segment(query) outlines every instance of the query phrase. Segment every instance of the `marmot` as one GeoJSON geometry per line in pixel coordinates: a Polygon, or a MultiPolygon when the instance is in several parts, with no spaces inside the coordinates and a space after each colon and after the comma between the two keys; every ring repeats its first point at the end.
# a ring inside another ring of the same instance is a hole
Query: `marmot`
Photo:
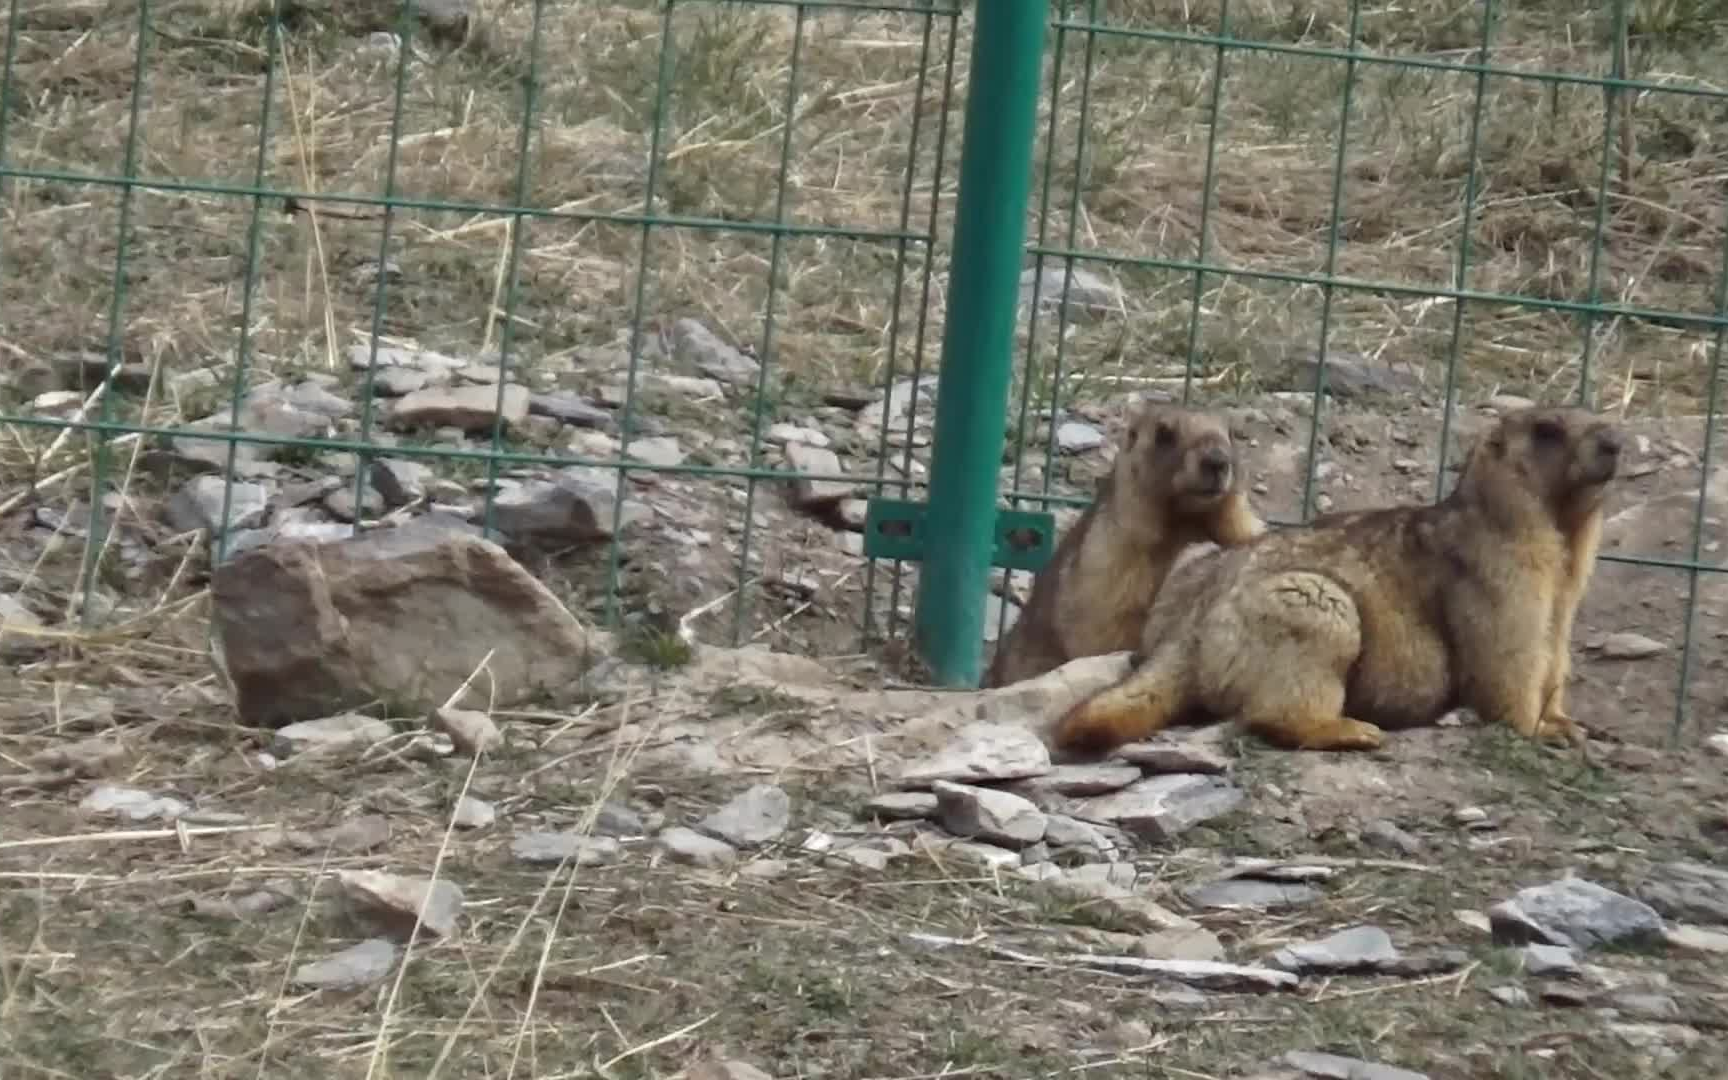
{"type": "Polygon", "coordinates": [[[1221,546],[1234,546],[1267,530],[1246,499],[1228,426],[1212,414],[1170,405],[1148,404],[1136,410],[1109,474],[1099,483],[1096,498],[1061,540],[1048,563],[1035,575],[1028,603],[999,646],[980,684],[987,689],[1027,680],[1080,657],[1133,649],[1138,644],[1148,609],[1179,554],[1191,543],[1209,540],[1221,546]]]}
{"type": "Polygon", "coordinates": [[[1498,419],[1471,446],[1453,491],[1439,503],[1339,513],[1193,560],[1172,575],[1148,616],[1133,673],[1067,711],[1051,735],[1056,750],[1091,755],[1146,737],[1183,717],[1232,717],[1273,744],[1292,749],[1374,749],[1382,743],[1382,730],[1427,724],[1455,706],[1469,706],[1484,720],[1536,737],[1579,735],[1564,708],[1572,620],[1593,568],[1606,488],[1617,472],[1623,436],[1613,422],[1576,408],[1526,408],[1498,419]]]}

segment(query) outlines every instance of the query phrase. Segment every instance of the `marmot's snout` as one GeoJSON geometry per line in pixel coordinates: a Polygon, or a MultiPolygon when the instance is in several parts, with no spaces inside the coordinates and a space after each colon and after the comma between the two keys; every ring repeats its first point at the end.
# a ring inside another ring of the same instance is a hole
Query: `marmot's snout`
{"type": "Polygon", "coordinates": [[[1229,451],[1223,447],[1212,446],[1206,448],[1199,453],[1197,463],[1198,472],[1206,488],[1215,492],[1221,492],[1229,486],[1232,465],[1229,451]]]}

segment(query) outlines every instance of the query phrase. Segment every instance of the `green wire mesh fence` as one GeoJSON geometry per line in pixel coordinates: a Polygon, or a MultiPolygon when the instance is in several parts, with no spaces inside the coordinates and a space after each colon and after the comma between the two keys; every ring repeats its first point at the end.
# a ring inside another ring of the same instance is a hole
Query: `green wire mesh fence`
{"type": "MultiPolygon", "coordinates": [[[[510,539],[538,529],[533,568],[594,619],[832,654],[903,633],[917,565],[864,556],[867,500],[927,498],[934,371],[956,266],[950,246],[963,102],[1005,58],[972,53],[979,6],[945,0],[553,3],[537,0],[334,5],[288,0],[166,0],[82,7],[9,0],[0,91],[0,331],[7,380],[4,512],[52,541],[13,558],[11,589],[90,624],[173,613],[192,600],[195,533],[222,559],[272,534],[333,535],[348,524],[449,511],[510,539]]],[[[1239,409],[1285,466],[1256,496],[1274,521],[1302,521],[1335,500],[1435,497],[1476,406],[1497,394],[1584,401],[1649,423],[1662,512],[1605,554],[1598,588],[1637,607],[1611,626],[1673,639],[1668,654],[1609,687],[1621,700],[1673,685],[1675,730],[1688,704],[1722,707],[1719,387],[1728,282],[1723,16],[1705,0],[1427,3],[1383,10],[1341,0],[1292,7],[1251,0],[1028,3],[1046,21],[1025,257],[1016,304],[1015,369],[1000,490],[1009,508],[1077,507],[1109,456],[1094,446],[1129,391],[1239,409]],[[1374,416],[1393,481],[1339,455],[1374,416]]]]}

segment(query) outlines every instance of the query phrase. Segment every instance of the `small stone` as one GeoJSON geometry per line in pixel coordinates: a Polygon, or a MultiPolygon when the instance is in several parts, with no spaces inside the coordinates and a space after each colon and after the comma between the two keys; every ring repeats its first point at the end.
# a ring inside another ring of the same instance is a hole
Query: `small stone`
{"type": "Polygon", "coordinates": [[[1158,959],[1124,956],[1100,956],[1089,954],[1069,954],[1057,958],[1062,961],[1119,973],[1157,976],[1200,988],[1219,991],[1256,992],[1294,988],[1299,981],[1296,975],[1270,968],[1197,960],[1158,959]]]}
{"type": "Polygon", "coordinates": [[[1728,933],[1714,931],[1687,925],[1677,925],[1669,927],[1663,938],[1669,946],[1688,951],[1721,954],[1728,954],[1728,933]]]}
{"type": "Polygon", "coordinates": [[[1717,733],[1709,736],[1706,740],[1706,745],[1708,749],[1720,756],[1728,757],[1728,733],[1717,733]]]}
{"type": "Polygon", "coordinates": [[[1022,861],[1018,852],[987,843],[970,840],[921,834],[914,845],[915,850],[922,850],[942,860],[954,859],[992,869],[1008,869],[1019,867],[1022,861]]]}
{"type": "Polygon", "coordinates": [[[1268,961],[1273,967],[1301,973],[1336,974],[1380,970],[1398,960],[1400,954],[1385,931],[1377,926],[1363,925],[1347,928],[1325,938],[1279,949],[1268,961]]]}
{"type": "Polygon", "coordinates": [[[1492,934],[1492,923],[1486,915],[1478,911],[1463,909],[1453,911],[1454,918],[1471,929],[1483,934],[1492,934]]]}
{"type": "Polygon", "coordinates": [[[503,734],[487,713],[473,710],[441,706],[432,710],[428,722],[433,729],[449,735],[458,752],[472,756],[495,748],[502,742],[503,734]]]}
{"type": "Polygon", "coordinates": [[[771,1076],[755,1066],[743,1061],[710,1059],[697,1063],[687,1074],[689,1080],[773,1080],[771,1076]]]}
{"type": "Polygon", "coordinates": [[[1649,905],[1580,878],[1564,878],[1549,884],[1527,888],[1490,908],[1488,913],[1496,939],[1502,942],[1535,942],[1581,948],[1634,940],[1660,937],[1663,927],[1661,917],[1649,905]]]}
{"type": "Polygon", "coordinates": [[[1040,307],[1053,309],[1065,306],[1068,319],[1091,319],[1121,307],[1122,301],[1120,290],[1097,274],[1080,266],[1069,267],[1066,275],[1060,265],[1046,262],[1040,274],[1038,266],[1027,267],[1019,278],[1019,302],[1023,305],[1031,304],[1035,288],[1040,307]]]}
{"type": "Polygon", "coordinates": [[[555,473],[549,480],[531,481],[513,489],[499,492],[493,499],[493,524],[499,531],[522,542],[559,546],[605,540],[612,536],[614,515],[620,516],[619,527],[625,527],[641,515],[637,508],[627,505],[623,513],[618,514],[614,473],[594,467],[572,466],[555,473]]]}
{"type": "Polygon", "coordinates": [[[383,938],[371,938],[319,961],[303,964],[294,970],[289,979],[296,984],[322,989],[356,989],[379,982],[393,969],[400,951],[397,945],[383,938]]]}
{"type": "Polygon", "coordinates": [[[1680,1008],[1673,998],[1664,994],[1633,992],[1623,992],[1610,995],[1606,1001],[1609,1006],[1632,1018],[1642,1020],[1671,1020],[1680,1016],[1680,1008]]]}
{"type": "Polygon", "coordinates": [[[627,806],[611,802],[601,805],[592,826],[593,833],[597,835],[624,838],[647,836],[651,831],[641,815],[627,806]]]}
{"type": "Polygon", "coordinates": [[[160,817],[166,820],[173,820],[187,813],[190,808],[184,801],[168,796],[159,796],[140,789],[116,785],[103,784],[95,787],[79,804],[79,810],[95,813],[112,813],[132,821],[145,821],[160,817]]]}
{"type": "Polygon", "coordinates": [[[495,806],[488,802],[468,796],[464,796],[459,799],[453,814],[453,823],[459,828],[471,829],[484,828],[494,823],[497,815],[495,806]]]}
{"type": "MultiPolygon", "coordinates": [[[[1341,400],[1374,397],[1407,398],[1419,393],[1423,387],[1420,374],[1370,362],[1366,359],[1339,355],[1327,357],[1324,367],[1325,388],[1332,398],[1341,400]]],[[[1317,357],[1307,357],[1298,362],[1293,389],[1312,394],[1321,370],[1317,357]]]]}
{"type": "Polygon", "coordinates": [[[1029,801],[1010,792],[938,780],[932,787],[939,804],[939,813],[943,826],[954,834],[1012,848],[1024,847],[1043,839],[1046,824],[1045,815],[1029,801]]]}
{"type": "Polygon", "coordinates": [[[1197,907],[1218,909],[1280,910],[1302,906],[1318,901],[1324,895],[1311,885],[1263,881],[1249,878],[1234,878],[1191,887],[1182,891],[1183,900],[1197,907]]]}
{"type": "Polygon", "coordinates": [[[386,426],[397,431],[429,428],[454,428],[470,435],[489,434],[500,419],[506,433],[527,418],[531,393],[527,387],[511,383],[503,386],[502,394],[497,386],[480,384],[455,387],[429,387],[409,393],[396,401],[385,419],[386,426]]]}
{"type": "Polygon", "coordinates": [[[1578,959],[1569,947],[1533,943],[1526,946],[1523,952],[1524,971],[1533,976],[1559,975],[1564,976],[1576,975],[1579,970],[1578,959]]]}
{"type": "Polygon", "coordinates": [[[1129,786],[1142,778],[1141,769],[1134,765],[1117,765],[1106,762],[1097,764],[1069,764],[1057,765],[1044,775],[1010,783],[1007,788],[1037,803],[1039,796],[1088,797],[1108,794],[1129,786]]]}
{"type": "Polygon", "coordinates": [[[35,655],[39,647],[31,631],[40,631],[43,627],[42,620],[21,601],[11,594],[0,594],[0,656],[10,660],[19,660],[35,655]]]}
{"type": "Polygon", "coordinates": [[[1480,807],[1474,806],[1464,806],[1455,810],[1452,816],[1455,822],[1467,827],[1484,823],[1489,819],[1486,811],[1480,807]]]}
{"type": "Polygon", "coordinates": [[[686,455],[677,439],[667,436],[654,436],[630,441],[627,454],[630,459],[661,469],[667,469],[675,467],[685,461],[686,455]]]}
{"type": "Polygon", "coordinates": [[[1230,767],[1230,760],[1215,748],[1195,742],[1172,737],[1161,736],[1150,740],[1122,745],[1115,750],[1113,756],[1154,774],[1184,773],[1217,775],[1227,773],[1230,767]]]}
{"type": "Polygon", "coordinates": [[[1528,994],[1523,988],[1515,986],[1499,986],[1488,988],[1487,993],[1497,1001],[1509,1007],[1527,1007],[1530,1003],[1530,998],[1528,994]]]}
{"type": "Polygon", "coordinates": [[[1503,414],[1529,408],[1534,405],[1534,401],[1526,397],[1510,394],[1499,394],[1491,397],[1487,403],[1489,408],[1498,413],[1503,414]]]}
{"type": "Polygon", "coordinates": [[[1132,848],[1132,839],[1120,831],[1086,822],[1061,814],[1046,814],[1045,842],[1059,849],[1076,849],[1112,862],[1125,856],[1132,848]]]}
{"type": "Polygon", "coordinates": [[[1728,924],[1728,870],[1695,862],[1681,860],[1655,865],[1635,890],[1641,899],[1669,918],[1717,924],[1728,924]]]}
{"type": "Polygon", "coordinates": [[[677,363],[694,367],[703,374],[723,383],[752,387],[757,381],[761,367],[759,363],[723,341],[697,319],[681,317],[674,325],[672,331],[674,359],[677,363]]]}
{"type": "Polygon", "coordinates": [[[432,381],[432,377],[426,372],[414,368],[401,366],[380,367],[373,376],[372,387],[375,396],[392,397],[401,397],[424,388],[432,381]]]}
{"type": "Polygon", "coordinates": [[[657,837],[658,844],[673,861],[707,867],[719,866],[733,862],[738,858],[738,851],[723,841],[706,836],[692,829],[680,826],[664,829],[657,837]]]}
{"type": "Polygon", "coordinates": [[[1370,822],[1363,828],[1362,835],[1364,842],[1383,849],[1407,856],[1414,856],[1421,853],[1423,847],[1422,842],[1389,820],[1377,819],[1370,822]]]}
{"type": "Polygon", "coordinates": [[[260,484],[236,481],[226,483],[221,476],[204,475],[193,478],[178,491],[164,509],[164,516],[170,527],[182,532],[199,531],[225,531],[252,528],[260,524],[268,510],[268,491],[260,484]],[[224,526],[225,492],[228,501],[226,508],[227,520],[224,526]]]}
{"type": "Polygon", "coordinates": [[[345,895],[372,914],[381,918],[394,929],[404,933],[413,926],[417,913],[424,909],[420,917],[423,928],[440,937],[453,933],[464,902],[463,890],[449,880],[391,874],[367,870],[338,870],[337,879],[345,895]]]}
{"type": "Polygon", "coordinates": [[[1246,799],[1240,788],[1215,776],[1187,773],[1162,775],[1144,779],[1118,792],[1085,800],[1075,814],[1080,818],[1112,824],[1130,833],[1158,842],[1171,840],[1193,826],[1233,811],[1246,799]]]}
{"type": "MultiPolygon", "coordinates": [[[[794,506],[802,510],[828,509],[853,494],[853,486],[845,481],[798,476],[791,480],[790,497],[794,506]]],[[[784,454],[789,468],[796,472],[832,476],[843,475],[843,469],[839,457],[831,450],[792,440],[785,445],[784,454]]]]}
{"type": "Polygon", "coordinates": [[[511,850],[513,856],[522,861],[537,864],[554,864],[569,860],[577,867],[595,866],[615,862],[622,848],[615,838],[603,836],[585,836],[572,832],[555,832],[535,831],[517,835],[512,841],[511,850]]]}
{"type": "Polygon", "coordinates": [[[782,445],[792,442],[797,442],[820,448],[825,448],[831,446],[831,440],[827,435],[817,429],[800,426],[783,422],[777,422],[769,427],[765,435],[768,441],[782,445]]]}
{"type": "Polygon", "coordinates": [[[1055,435],[1059,447],[1062,451],[1072,453],[1082,453],[1094,450],[1104,445],[1105,439],[1103,433],[1090,424],[1074,421],[1066,421],[1057,426],[1055,435]]]}
{"type": "Polygon", "coordinates": [[[1225,955],[1224,947],[1215,933],[1202,927],[1188,929],[1180,928],[1153,932],[1138,936],[1130,951],[1133,955],[1153,959],[1204,961],[1222,961],[1225,955]]]}
{"type": "Polygon", "coordinates": [[[357,501],[353,484],[345,483],[330,491],[322,501],[323,508],[334,518],[343,522],[353,522],[376,519],[386,510],[385,498],[369,484],[363,485],[357,501]]]}
{"type": "Polygon", "coordinates": [[[865,816],[872,816],[884,821],[916,820],[933,818],[937,812],[939,801],[935,795],[929,792],[884,792],[873,797],[864,804],[862,811],[865,816]]]}
{"type": "Polygon", "coordinates": [[[1309,1051],[1289,1051],[1280,1059],[1286,1066],[1297,1069],[1308,1076],[1328,1080],[1428,1080],[1427,1075],[1396,1067],[1332,1054],[1309,1051]]]}
{"type": "Polygon", "coordinates": [[[344,713],[319,719],[291,723],[277,730],[271,744],[272,752],[279,758],[314,753],[332,753],[368,747],[390,737],[394,731],[387,722],[355,713],[344,713]]]}
{"type": "Polygon", "coordinates": [[[362,854],[380,848],[390,840],[391,832],[388,820],[378,814],[365,814],[326,829],[307,832],[295,830],[287,833],[285,838],[288,845],[304,852],[326,852],[338,855],[362,854]]]}
{"type": "Polygon", "coordinates": [[[1047,747],[1032,730],[1016,724],[974,722],[961,728],[945,748],[936,755],[913,761],[902,768],[897,781],[905,788],[926,788],[938,780],[966,783],[981,781],[1022,779],[1047,774],[1052,767],[1047,747]]]}
{"type": "Polygon", "coordinates": [[[604,428],[612,423],[612,414],[607,410],[593,404],[577,395],[565,392],[533,393],[529,400],[529,414],[552,418],[573,426],[588,428],[604,428]]]}
{"type": "Polygon", "coordinates": [[[1631,632],[1621,632],[1608,635],[1601,643],[1599,652],[1604,659],[1625,660],[1637,660],[1649,658],[1667,651],[1667,645],[1640,634],[1631,632]]]}
{"type": "Polygon", "coordinates": [[[693,827],[699,832],[739,848],[755,848],[778,838],[788,828],[790,817],[790,798],[784,790],[769,784],[756,784],[745,790],[725,805],[701,820],[693,827]]]}

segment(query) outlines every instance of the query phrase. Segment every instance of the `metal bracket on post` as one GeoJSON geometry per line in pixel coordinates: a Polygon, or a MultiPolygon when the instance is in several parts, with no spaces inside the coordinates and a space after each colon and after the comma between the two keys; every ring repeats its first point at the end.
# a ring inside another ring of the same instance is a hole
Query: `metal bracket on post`
{"type": "Polygon", "coordinates": [[[1053,528],[1048,516],[998,512],[997,498],[1025,242],[1049,0],[993,0],[972,6],[975,21],[952,245],[952,267],[942,345],[928,501],[922,506],[875,501],[868,512],[875,523],[865,542],[880,551],[900,545],[923,558],[914,619],[914,644],[939,686],[975,687],[980,672],[990,565],[1004,565],[1003,533],[1027,530],[1042,538],[1033,550],[1045,549],[1053,528]],[[901,535],[892,538],[879,531],[891,516],[901,535]]]}
{"type": "MultiPolygon", "coordinates": [[[[864,554],[869,557],[922,563],[926,554],[926,507],[922,503],[884,498],[869,499],[864,536],[864,554]]],[[[1052,513],[1011,510],[1000,510],[995,519],[991,565],[1011,570],[1037,572],[1048,562],[1055,549],[1055,521],[1052,513]]]]}

